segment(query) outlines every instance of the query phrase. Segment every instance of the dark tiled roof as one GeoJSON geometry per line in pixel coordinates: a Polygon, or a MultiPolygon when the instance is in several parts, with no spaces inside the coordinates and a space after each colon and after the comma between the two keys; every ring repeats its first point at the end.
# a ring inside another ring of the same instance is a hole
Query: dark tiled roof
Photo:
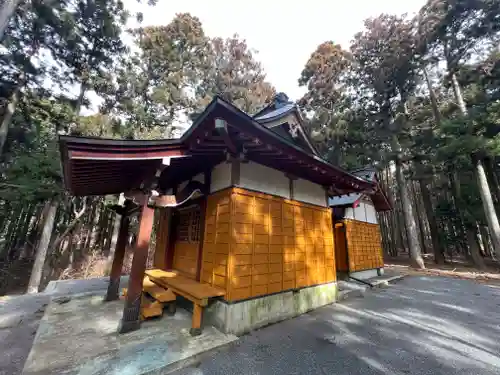
{"type": "Polygon", "coordinates": [[[273,110],[262,115],[257,116],[253,118],[260,123],[263,123],[271,121],[282,117],[287,115],[295,110],[295,104],[291,103],[290,103],[278,108],[273,110]]]}
{"type": "MultiPolygon", "coordinates": [[[[344,195],[329,198],[329,206],[333,207],[334,206],[338,206],[351,205],[357,201],[361,197],[361,193],[352,193],[344,195]]],[[[371,182],[375,181],[375,174],[376,172],[374,168],[370,166],[350,171],[350,173],[356,176],[364,179],[371,182]]]]}
{"type": "Polygon", "coordinates": [[[351,173],[366,180],[371,182],[375,181],[376,177],[376,171],[373,167],[369,166],[367,167],[366,167],[355,170],[350,171],[350,173],[351,173]]]}

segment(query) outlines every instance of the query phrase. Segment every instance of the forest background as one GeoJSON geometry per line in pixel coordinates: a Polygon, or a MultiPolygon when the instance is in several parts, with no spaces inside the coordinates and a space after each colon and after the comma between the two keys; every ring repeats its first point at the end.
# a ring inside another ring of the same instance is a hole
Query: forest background
{"type": "MultiPolygon", "coordinates": [[[[252,115],[272,99],[278,90],[269,81],[255,51],[236,35],[230,38],[208,37],[198,17],[188,13],[178,14],[167,25],[127,28],[127,21],[134,16],[140,26],[142,14],[130,14],[120,0],[19,0],[5,2],[0,9],[0,250],[0,293],[42,290],[49,280],[106,275],[113,254],[119,220],[107,206],[113,197],[70,197],[63,189],[57,142],[58,133],[125,139],[169,138],[179,136],[183,126],[190,122],[216,94],[252,115]],[[100,98],[98,113],[84,116],[82,112],[96,96],[100,98]]],[[[350,170],[369,165],[377,167],[378,178],[395,209],[379,214],[384,253],[388,259],[407,257],[415,268],[425,268],[424,260],[440,264],[458,259],[481,270],[496,266],[500,250],[500,183],[500,3],[496,0],[429,0],[416,15],[383,14],[368,20],[346,49],[331,40],[323,41],[311,54],[297,80],[306,92],[298,102],[307,119],[307,129],[321,153],[330,162],[350,170]]],[[[142,6],[156,6],[152,0],[142,6]]]]}

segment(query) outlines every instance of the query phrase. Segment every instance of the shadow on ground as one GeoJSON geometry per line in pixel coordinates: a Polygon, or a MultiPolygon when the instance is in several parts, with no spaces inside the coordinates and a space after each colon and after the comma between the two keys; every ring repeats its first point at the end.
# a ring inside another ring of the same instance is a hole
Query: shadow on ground
{"type": "Polygon", "coordinates": [[[196,368],[185,369],[175,374],[326,374],[425,374],[448,375],[461,374],[500,374],[500,288],[477,284],[470,281],[439,277],[409,277],[386,289],[369,292],[365,297],[325,307],[291,320],[262,329],[240,339],[237,343],[200,363],[196,368]]]}

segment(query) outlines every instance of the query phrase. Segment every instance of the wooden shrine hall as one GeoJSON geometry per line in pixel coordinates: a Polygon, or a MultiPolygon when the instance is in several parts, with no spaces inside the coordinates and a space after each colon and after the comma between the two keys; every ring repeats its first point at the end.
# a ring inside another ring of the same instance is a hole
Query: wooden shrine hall
{"type": "Polygon", "coordinates": [[[121,224],[112,267],[106,300],[119,299],[119,285],[131,214],[140,216],[120,331],[127,332],[140,327],[143,293],[155,294],[160,302],[166,302],[171,313],[175,312],[175,300],[179,295],[193,303],[192,334],[200,334],[203,323],[207,322],[226,332],[240,333],[271,322],[296,315],[336,300],[336,279],[333,228],[328,198],[352,193],[371,194],[377,190],[377,185],[328,163],[320,157],[303,129],[300,111],[284,94],[278,94],[273,102],[252,117],[216,96],[188,130],[178,139],[156,140],[117,140],[67,136],[59,137],[66,190],[77,196],[123,194],[125,202],[114,209],[121,215],[121,224]],[[153,270],[145,269],[155,220],[157,220],[153,270]]]}

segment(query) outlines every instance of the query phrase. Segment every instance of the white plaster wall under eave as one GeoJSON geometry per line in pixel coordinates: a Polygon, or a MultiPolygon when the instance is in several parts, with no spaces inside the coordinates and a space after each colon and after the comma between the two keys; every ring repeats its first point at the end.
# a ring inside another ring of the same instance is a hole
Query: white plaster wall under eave
{"type": "Polygon", "coordinates": [[[221,190],[230,186],[231,184],[231,163],[222,162],[214,167],[211,174],[211,180],[210,193],[215,192],[221,190]]]}
{"type": "Polygon", "coordinates": [[[325,191],[322,186],[306,180],[301,179],[293,180],[294,188],[294,200],[312,204],[325,207],[326,205],[327,207],[325,191]]]}
{"type": "Polygon", "coordinates": [[[376,224],[378,223],[377,218],[376,211],[374,206],[372,203],[366,202],[365,204],[364,202],[366,217],[366,222],[376,224]]]}
{"type": "Polygon", "coordinates": [[[353,208],[354,207],[350,207],[346,209],[345,218],[347,219],[351,219],[359,221],[366,222],[366,213],[362,202],[357,207],[353,208]]]}
{"type": "Polygon", "coordinates": [[[240,163],[240,177],[239,186],[243,188],[286,198],[290,199],[290,191],[289,180],[283,172],[250,161],[249,163],[240,163]]]}
{"type": "Polygon", "coordinates": [[[360,204],[355,208],[350,207],[346,209],[345,218],[348,219],[353,219],[359,221],[376,224],[378,223],[375,209],[372,203],[366,202],[360,202],[360,204]]]}

